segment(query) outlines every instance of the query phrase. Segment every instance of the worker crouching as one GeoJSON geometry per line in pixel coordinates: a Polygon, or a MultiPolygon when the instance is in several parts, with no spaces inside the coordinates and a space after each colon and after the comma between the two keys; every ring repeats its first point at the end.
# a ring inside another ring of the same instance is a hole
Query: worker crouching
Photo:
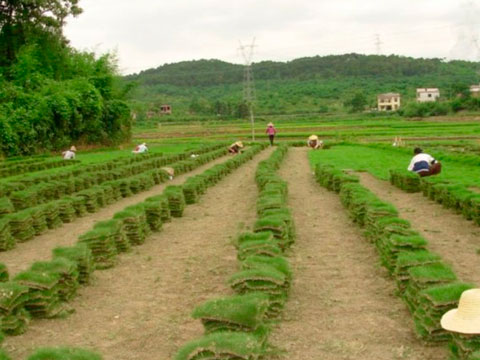
{"type": "Polygon", "coordinates": [[[234,143],[228,148],[229,153],[232,154],[239,154],[241,150],[244,146],[242,142],[240,141],[238,141],[234,143]]]}
{"type": "Polygon", "coordinates": [[[319,139],[317,135],[311,135],[308,139],[307,143],[310,148],[317,150],[315,149],[319,149],[323,148],[324,143],[320,140],[319,139]]]}
{"type": "Polygon", "coordinates": [[[430,176],[439,174],[442,168],[440,162],[434,159],[431,155],[424,153],[422,149],[418,147],[414,149],[414,156],[411,161],[407,169],[407,170],[415,172],[422,177],[430,176]]]}

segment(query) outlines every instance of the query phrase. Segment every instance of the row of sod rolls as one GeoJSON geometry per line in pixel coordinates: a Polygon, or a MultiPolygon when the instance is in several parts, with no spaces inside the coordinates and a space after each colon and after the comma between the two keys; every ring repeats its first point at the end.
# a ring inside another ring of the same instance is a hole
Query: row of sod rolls
{"type": "Polygon", "coordinates": [[[279,317],[288,295],[292,277],[290,266],[283,254],[296,238],[292,218],[286,203],[287,199],[287,184],[275,173],[289,148],[281,145],[268,159],[259,163],[256,173],[256,180],[259,191],[257,202],[258,218],[254,225],[253,232],[240,233],[235,242],[239,264],[239,271],[231,276],[228,283],[237,295],[210,300],[196,307],[192,314],[193,318],[201,320],[204,327],[204,336],[188,343],[179,350],[175,358],[177,360],[198,360],[202,359],[223,360],[252,360],[262,358],[272,350],[267,341],[273,322],[279,317]]]}
{"type": "MultiPolygon", "coordinates": [[[[26,360],[102,360],[102,356],[95,352],[88,350],[78,348],[64,347],[58,348],[40,348],[35,351],[31,355],[26,358],[26,360]]],[[[0,350],[0,360],[12,360],[5,350],[0,350]]]]}
{"type": "Polygon", "coordinates": [[[183,163],[187,166],[196,159],[197,155],[201,157],[205,154],[217,151],[222,151],[226,152],[226,147],[221,145],[214,146],[209,146],[205,147],[210,151],[203,151],[203,148],[199,148],[201,154],[196,154],[194,158],[188,156],[189,152],[180,153],[166,156],[155,154],[151,156],[142,156],[136,157],[137,161],[131,162],[131,159],[126,159],[122,162],[118,161],[113,165],[108,163],[93,165],[99,168],[98,170],[83,171],[78,174],[76,170],[72,170],[51,176],[45,175],[41,177],[37,176],[25,177],[19,180],[19,182],[8,183],[3,187],[6,194],[2,200],[1,213],[13,212],[18,211],[84,191],[101,184],[111,181],[126,179],[133,176],[146,173],[150,171],[172,163],[183,163]]]}
{"type": "MultiPolygon", "coordinates": [[[[71,196],[65,196],[59,200],[56,200],[0,217],[0,251],[5,251],[15,247],[17,242],[25,242],[44,233],[49,229],[55,229],[66,223],[74,222],[76,218],[99,211],[100,209],[121,199],[149,189],[158,184],[168,181],[169,175],[165,169],[152,164],[153,168],[134,176],[105,182],[100,185],[94,185],[84,190],[75,193],[71,196]]],[[[227,150],[223,148],[204,153],[194,158],[179,161],[170,165],[177,175],[185,173],[226,154],[227,150]]],[[[0,198],[0,214],[4,208],[5,198],[0,198]]],[[[24,197],[26,202],[28,197],[24,197]]]]}
{"type": "MultiPolygon", "coordinates": [[[[0,301],[0,328],[6,335],[16,335],[24,332],[32,318],[51,318],[68,315],[72,310],[68,301],[74,297],[80,285],[85,285],[89,283],[93,272],[97,269],[106,269],[114,266],[120,253],[128,251],[131,247],[143,244],[152,232],[160,232],[163,223],[171,220],[172,216],[182,216],[185,203],[182,186],[168,186],[161,195],[150,197],[143,202],[126,208],[115,214],[111,220],[97,222],[92,229],[80,236],[76,245],[71,247],[60,247],[53,250],[53,257],[51,261],[36,262],[27,270],[17,274],[10,280],[6,268],[0,266],[0,301]]],[[[204,180],[203,188],[214,185],[220,179],[262,150],[264,146],[252,146],[242,154],[212,167],[199,176],[204,180]]]]}
{"type": "Polygon", "coordinates": [[[396,282],[398,294],[405,302],[413,317],[417,335],[426,342],[434,343],[451,341],[454,359],[469,359],[475,350],[480,350],[480,346],[470,345],[480,340],[478,337],[468,338],[468,350],[463,350],[467,343],[464,337],[454,336],[442,329],[440,322],[441,316],[449,310],[458,306],[458,301],[463,291],[474,287],[473,285],[460,282],[450,266],[444,263],[439,255],[431,252],[427,249],[428,243],[419,233],[412,228],[409,222],[398,217],[398,213],[394,206],[380,200],[377,196],[361,185],[355,177],[333,167],[317,164],[315,173],[318,182],[324,186],[339,193],[342,204],[346,207],[352,220],[365,230],[365,236],[376,248],[382,263],[396,282]]]}
{"type": "Polygon", "coordinates": [[[36,174],[25,174],[20,177],[16,177],[4,181],[0,181],[0,196],[7,196],[14,191],[23,190],[27,186],[69,178],[77,178],[85,174],[90,174],[107,170],[114,170],[129,166],[138,165],[151,160],[157,160],[161,166],[182,160],[186,160],[192,156],[199,155],[226,147],[226,144],[221,142],[210,145],[205,145],[189,150],[180,153],[165,155],[161,153],[145,153],[134,156],[120,157],[110,160],[94,164],[84,165],[83,164],[74,166],[71,168],[59,170],[54,169],[36,174]]]}
{"type": "Polygon", "coordinates": [[[447,209],[451,209],[458,214],[462,214],[467,220],[472,220],[478,225],[480,225],[480,194],[475,186],[469,187],[468,185],[451,182],[435,177],[430,177],[420,178],[417,174],[407,171],[390,170],[390,180],[392,184],[408,192],[417,192],[421,191],[423,195],[440,204],[447,209]]]}
{"type": "Polygon", "coordinates": [[[80,164],[79,160],[48,159],[43,160],[33,159],[31,160],[22,161],[14,162],[5,162],[0,165],[0,178],[1,178],[38,171],[68,166],[80,164]]]}

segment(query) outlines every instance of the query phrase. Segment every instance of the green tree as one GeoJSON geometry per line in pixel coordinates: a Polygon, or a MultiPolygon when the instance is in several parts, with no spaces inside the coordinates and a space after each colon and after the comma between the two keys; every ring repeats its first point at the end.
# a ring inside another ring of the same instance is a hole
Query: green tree
{"type": "Polygon", "coordinates": [[[79,0],[0,0],[0,65],[9,65],[13,63],[20,48],[27,43],[30,38],[34,37],[38,37],[42,34],[54,34],[58,37],[63,37],[62,30],[66,17],[70,15],[75,16],[79,15],[83,11],[78,5],[79,0]]]}
{"type": "Polygon", "coordinates": [[[356,92],[356,93],[344,102],[344,106],[350,109],[351,112],[359,112],[364,110],[366,105],[367,105],[367,99],[364,93],[362,92],[356,92]]]}

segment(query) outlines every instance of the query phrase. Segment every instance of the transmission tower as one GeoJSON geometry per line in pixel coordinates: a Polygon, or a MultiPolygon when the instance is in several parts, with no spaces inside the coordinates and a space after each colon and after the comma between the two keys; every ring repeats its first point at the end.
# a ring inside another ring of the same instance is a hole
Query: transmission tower
{"type": "Polygon", "coordinates": [[[381,55],[382,50],[381,47],[383,44],[383,43],[380,38],[380,36],[377,32],[377,34],[375,34],[375,45],[376,53],[377,55],[381,55]]]}
{"type": "Polygon", "coordinates": [[[254,38],[251,45],[242,45],[241,41],[239,49],[241,53],[244,60],[245,65],[244,74],[243,94],[243,98],[248,107],[250,116],[252,136],[252,141],[255,141],[254,115],[255,89],[253,77],[253,73],[251,65],[255,46],[255,38],[254,38]]]}

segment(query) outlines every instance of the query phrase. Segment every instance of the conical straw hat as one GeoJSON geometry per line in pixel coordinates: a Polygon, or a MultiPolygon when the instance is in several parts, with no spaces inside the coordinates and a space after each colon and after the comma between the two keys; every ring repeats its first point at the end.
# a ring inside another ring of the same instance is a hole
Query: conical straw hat
{"type": "Polygon", "coordinates": [[[308,140],[318,140],[318,136],[316,135],[313,135],[309,136],[308,140]]]}
{"type": "Polygon", "coordinates": [[[269,127],[273,127],[275,125],[271,122],[270,122],[266,125],[269,127]]]}
{"type": "Polygon", "coordinates": [[[76,152],[77,150],[75,146],[71,146],[70,151],[76,152]]]}
{"type": "Polygon", "coordinates": [[[170,167],[161,167],[161,169],[165,171],[165,173],[166,171],[168,175],[173,176],[174,176],[174,169],[170,167]]]}
{"type": "Polygon", "coordinates": [[[236,145],[241,148],[243,148],[244,145],[243,144],[241,141],[238,141],[234,143],[236,145]]]}
{"type": "Polygon", "coordinates": [[[453,309],[444,314],[441,319],[441,326],[446,330],[459,333],[468,334],[480,334],[480,289],[471,289],[463,292],[459,301],[459,305],[457,309],[453,309]]]}

